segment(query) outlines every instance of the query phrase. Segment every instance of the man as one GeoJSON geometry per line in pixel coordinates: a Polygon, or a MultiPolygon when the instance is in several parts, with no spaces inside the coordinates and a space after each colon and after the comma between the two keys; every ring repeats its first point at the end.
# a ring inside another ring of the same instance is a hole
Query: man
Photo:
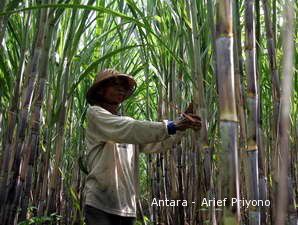
{"type": "Polygon", "coordinates": [[[87,92],[86,98],[90,106],[87,111],[87,128],[86,133],[87,155],[87,165],[89,173],[86,179],[85,194],[85,215],[87,225],[133,225],[136,217],[136,204],[137,170],[138,148],[142,152],[156,152],[165,150],[170,148],[179,138],[175,135],[176,131],[183,131],[189,128],[197,129],[201,128],[199,116],[190,115],[185,118],[174,121],[154,122],[135,120],[129,117],[118,115],[118,108],[120,104],[132,94],[136,87],[136,81],[129,75],[120,73],[112,69],[106,69],[98,74],[94,83],[87,92]]]}

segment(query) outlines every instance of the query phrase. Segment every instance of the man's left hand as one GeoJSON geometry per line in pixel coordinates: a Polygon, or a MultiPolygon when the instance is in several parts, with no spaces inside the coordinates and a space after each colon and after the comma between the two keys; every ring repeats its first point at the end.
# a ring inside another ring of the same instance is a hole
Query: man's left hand
{"type": "Polygon", "coordinates": [[[184,113],[182,117],[175,121],[175,125],[177,130],[183,131],[190,128],[191,129],[196,130],[196,131],[200,130],[201,126],[201,118],[198,116],[194,114],[188,113],[189,114],[184,113]]]}

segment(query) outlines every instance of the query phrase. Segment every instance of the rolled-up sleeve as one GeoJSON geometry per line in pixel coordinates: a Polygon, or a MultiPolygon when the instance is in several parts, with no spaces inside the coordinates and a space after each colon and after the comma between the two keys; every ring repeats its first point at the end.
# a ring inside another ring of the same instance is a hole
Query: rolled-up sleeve
{"type": "Polygon", "coordinates": [[[140,144],[144,144],[163,141],[171,136],[168,133],[166,123],[164,122],[155,122],[135,120],[129,117],[119,116],[112,114],[106,110],[100,107],[96,106],[92,106],[88,108],[86,115],[89,129],[87,132],[94,134],[90,136],[92,136],[100,141],[112,141],[117,143],[140,144]]]}

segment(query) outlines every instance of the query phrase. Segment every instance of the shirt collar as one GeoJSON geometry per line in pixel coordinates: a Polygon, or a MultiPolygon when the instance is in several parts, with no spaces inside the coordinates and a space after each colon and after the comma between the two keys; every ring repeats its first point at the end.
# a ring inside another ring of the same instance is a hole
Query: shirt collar
{"type": "MultiPolygon", "coordinates": [[[[105,113],[113,115],[112,114],[112,113],[102,107],[101,107],[97,105],[89,106],[92,108],[101,108],[99,109],[105,112],[105,113]]],[[[115,115],[122,116],[120,112],[116,112],[118,113],[115,115]]]]}

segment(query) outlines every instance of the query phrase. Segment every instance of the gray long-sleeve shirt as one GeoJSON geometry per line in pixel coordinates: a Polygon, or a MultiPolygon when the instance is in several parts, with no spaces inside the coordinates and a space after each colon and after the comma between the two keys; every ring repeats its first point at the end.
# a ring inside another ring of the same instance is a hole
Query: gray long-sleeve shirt
{"type": "Polygon", "coordinates": [[[167,129],[166,122],[154,122],[135,120],[129,117],[115,115],[99,106],[90,106],[87,111],[87,128],[86,133],[87,155],[87,164],[89,173],[86,179],[85,191],[85,204],[95,207],[108,213],[130,217],[136,217],[136,191],[138,183],[137,174],[137,168],[138,152],[136,144],[138,144],[141,152],[151,153],[152,152],[160,152],[169,149],[176,141],[180,140],[181,135],[169,135],[167,129]]]}

